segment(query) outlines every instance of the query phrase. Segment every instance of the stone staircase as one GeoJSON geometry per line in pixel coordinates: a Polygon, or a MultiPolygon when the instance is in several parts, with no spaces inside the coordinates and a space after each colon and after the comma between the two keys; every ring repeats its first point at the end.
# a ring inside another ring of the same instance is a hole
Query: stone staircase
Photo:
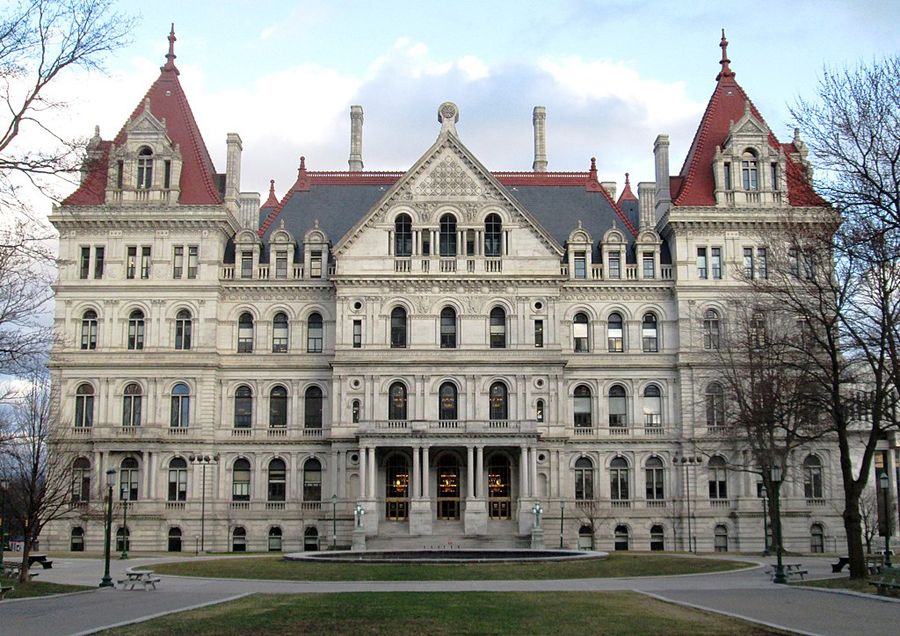
{"type": "Polygon", "coordinates": [[[378,536],[367,538],[367,550],[382,550],[393,549],[410,550],[433,549],[437,550],[460,549],[503,549],[518,548],[522,549],[530,547],[530,537],[517,536],[517,526],[514,521],[491,524],[491,533],[483,536],[465,536],[462,523],[453,523],[441,522],[433,527],[433,534],[428,535],[412,536],[408,534],[408,528],[406,522],[394,523],[380,523],[378,536]]]}

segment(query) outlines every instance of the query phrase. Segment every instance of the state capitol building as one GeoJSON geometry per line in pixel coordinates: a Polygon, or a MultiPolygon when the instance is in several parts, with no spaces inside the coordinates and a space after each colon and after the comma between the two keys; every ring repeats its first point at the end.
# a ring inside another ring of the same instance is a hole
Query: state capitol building
{"type": "MultiPolygon", "coordinates": [[[[623,186],[600,181],[594,164],[585,172],[548,172],[544,107],[534,107],[534,164],[529,173],[482,165],[457,131],[460,110],[450,101],[439,106],[435,141],[405,173],[365,170],[363,162],[363,109],[352,105],[349,169],[314,172],[301,159],[296,180],[282,195],[241,192],[241,138],[229,133],[224,173],[214,167],[178,75],[173,31],[162,72],[113,139],[91,139],[80,185],[50,216],[60,238],[52,371],[68,446],[74,453],[74,509],[45,530],[44,549],[102,549],[105,472],[115,469],[114,547],[149,550],[288,551],[349,547],[358,516],[371,548],[528,547],[536,502],[542,506],[548,544],[585,549],[760,551],[763,547],[763,504],[747,450],[724,435],[728,395],[712,354],[728,329],[728,294],[774,266],[766,234],[788,211],[823,215],[828,209],[808,185],[806,149],[801,140],[778,141],[731,71],[725,38],[711,97],[681,169],[670,167],[668,136],[655,138],[655,180],[623,186]]],[[[826,444],[796,452],[782,490],[786,550],[817,552],[843,541],[837,448],[826,444]]]]}

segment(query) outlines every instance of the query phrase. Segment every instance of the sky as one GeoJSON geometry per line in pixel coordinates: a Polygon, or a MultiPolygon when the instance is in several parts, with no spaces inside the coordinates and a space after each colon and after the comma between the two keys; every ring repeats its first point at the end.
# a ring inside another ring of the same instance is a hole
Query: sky
{"type": "Polygon", "coordinates": [[[265,193],[272,178],[279,196],[294,182],[300,154],[311,170],[346,170],[349,150],[349,106],[357,103],[364,107],[363,157],[366,170],[406,170],[429,148],[438,133],[437,107],[447,99],[459,105],[459,137],[491,171],[530,170],[533,159],[532,108],[546,106],[549,170],[588,170],[591,156],[596,156],[600,180],[622,182],[627,171],[635,182],[653,179],[652,143],[660,132],[671,136],[671,173],[678,173],[719,71],[721,28],[726,28],[732,70],[777,136],[785,142],[792,137],[789,108],[800,96],[813,97],[824,67],[839,68],[897,53],[900,40],[900,3],[895,0],[738,2],[597,0],[456,2],[231,0],[120,2],[117,9],[138,17],[131,44],[106,61],[106,74],[76,72],[60,78],[53,93],[69,105],[57,123],[64,135],[89,137],[97,123],[104,139],[113,138],[159,73],[166,51],[170,23],[174,22],[179,76],[218,172],[224,172],[225,133],[238,132],[243,139],[242,190],[265,193]]]}

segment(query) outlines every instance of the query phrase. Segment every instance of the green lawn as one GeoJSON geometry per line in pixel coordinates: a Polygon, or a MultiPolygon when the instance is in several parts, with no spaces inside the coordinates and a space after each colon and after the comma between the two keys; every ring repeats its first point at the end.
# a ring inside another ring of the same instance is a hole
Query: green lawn
{"type": "Polygon", "coordinates": [[[4,586],[13,586],[15,589],[5,595],[4,599],[22,598],[80,591],[94,588],[84,586],[60,584],[40,581],[36,578],[24,584],[7,578],[0,578],[0,585],[4,586]]]}
{"type": "Polygon", "coordinates": [[[851,579],[847,577],[824,579],[798,582],[793,584],[833,589],[842,589],[866,593],[875,594],[876,590],[875,586],[869,584],[867,579],[851,579]]]}
{"type": "Polygon", "coordinates": [[[758,636],[781,633],[737,620],[659,601],[645,596],[627,592],[517,593],[367,593],[284,595],[255,595],[232,602],[168,616],[115,630],[115,634],[168,635],[292,634],[414,635],[523,634],[627,634],[631,635],[688,634],[694,636],[727,635],[758,636]]]}
{"type": "Polygon", "coordinates": [[[743,562],[652,554],[612,553],[607,559],[566,562],[545,562],[501,564],[369,564],[285,561],[282,557],[215,559],[154,565],[152,569],[158,573],[191,576],[236,578],[322,581],[472,580],[562,579],[620,577],[683,574],[725,571],[748,566],[743,562]]]}

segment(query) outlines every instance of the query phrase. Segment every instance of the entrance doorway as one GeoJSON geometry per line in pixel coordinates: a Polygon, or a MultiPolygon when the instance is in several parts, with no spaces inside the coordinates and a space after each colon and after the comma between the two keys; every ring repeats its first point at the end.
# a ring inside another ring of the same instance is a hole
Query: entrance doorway
{"type": "Polygon", "coordinates": [[[401,521],[408,519],[409,499],[409,470],[407,458],[399,453],[390,456],[385,467],[385,516],[386,520],[401,521]]]}
{"type": "Polygon", "coordinates": [[[510,461],[505,455],[496,454],[490,457],[488,465],[488,500],[489,518],[499,520],[511,519],[511,474],[510,461]]]}
{"type": "Polygon", "coordinates": [[[460,516],[460,467],[458,459],[453,454],[444,454],[439,460],[437,466],[437,518],[441,520],[458,520],[460,516]]]}

